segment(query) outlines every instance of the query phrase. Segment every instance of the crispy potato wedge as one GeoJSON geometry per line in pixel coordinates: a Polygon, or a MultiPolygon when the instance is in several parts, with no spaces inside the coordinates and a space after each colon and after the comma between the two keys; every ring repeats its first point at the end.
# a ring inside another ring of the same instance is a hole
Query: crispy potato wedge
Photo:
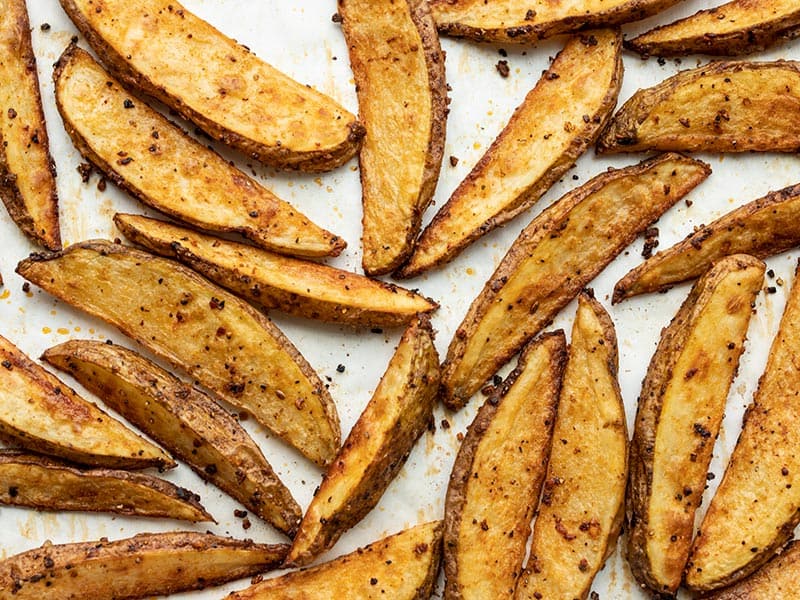
{"type": "Polygon", "coordinates": [[[582,293],[579,298],[567,363],[563,378],[543,494],[535,521],[529,562],[516,587],[515,599],[555,598],[584,599],[588,597],[593,579],[606,560],[614,551],[624,518],[624,502],[627,479],[627,431],[625,411],[617,378],[618,364],[616,334],[610,317],[600,304],[587,293],[582,293]]]}
{"type": "Polygon", "coordinates": [[[797,583],[800,578],[800,543],[793,541],[778,555],[772,559],[751,576],[729,587],[712,594],[702,596],[708,600],[757,600],[787,598],[793,597],[797,592],[797,583]]]}
{"type": "Polygon", "coordinates": [[[743,152],[748,151],[797,152],[800,147],[800,120],[796,119],[800,98],[800,63],[793,61],[761,62],[732,62],[717,61],[695,69],[682,71],[651,88],[638,90],[613,117],[598,140],[597,151],[603,153],[646,151],[650,150],[700,152],[743,152]]]}
{"type": "Polygon", "coordinates": [[[643,585],[658,593],[674,594],[680,584],[692,541],[695,512],[701,501],[714,443],[719,431],[730,386],[737,370],[755,298],[762,284],[765,266],[762,261],[747,255],[733,255],[717,262],[695,285],[668,327],[664,329],[642,385],[630,451],[630,476],[626,501],[628,542],[627,555],[633,575],[643,585]]]}
{"type": "Polygon", "coordinates": [[[67,372],[112,408],[166,448],[177,458],[189,465],[200,477],[212,483],[240,502],[257,515],[291,537],[295,532],[301,518],[301,510],[291,493],[276,475],[259,448],[239,422],[204,393],[184,383],[157,365],[128,349],[96,341],[72,340],[46,350],[42,359],[67,372]]]}
{"type": "Polygon", "coordinates": [[[428,313],[438,308],[438,304],[416,293],[394,285],[317,263],[277,255],[246,245],[206,235],[158,220],[136,215],[118,213],[114,217],[115,224],[127,238],[153,252],[179,260],[218,284],[266,309],[277,309],[296,316],[363,327],[394,327],[409,323],[417,313],[428,313]]]}
{"type": "Polygon", "coordinates": [[[623,169],[603,172],[579,188],[568,193],[532,221],[521,233],[471,306],[450,344],[442,373],[442,400],[452,409],[463,407],[474,393],[531,338],[543,329],[588,283],[653,221],[710,174],[710,168],[704,163],[669,153],[623,169]]]}
{"type": "Polygon", "coordinates": [[[303,256],[338,255],[346,244],[338,237],[316,225],[296,209],[267,190],[212,150],[189,137],[184,131],[124,89],[85,51],[73,44],[61,55],[54,72],[56,102],[66,129],[78,150],[113,182],[146,204],[180,220],[208,230],[240,233],[259,246],[279,252],[303,256]]]}
{"type": "Polygon", "coordinates": [[[100,239],[73,245],[59,253],[33,255],[17,264],[17,273],[62,300],[110,323],[154,353],[187,372],[215,396],[248,411],[262,424],[317,464],[324,465],[333,459],[339,447],[340,431],[335,405],[318,376],[282,332],[256,309],[176,262],[100,239]]]}
{"type": "Polygon", "coordinates": [[[433,342],[433,332],[428,317],[420,316],[408,326],[374,394],[351,431],[341,450],[329,467],[303,518],[286,561],[286,565],[303,566],[333,546],[342,534],[361,520],[374,508],[388,486],[403,466],[413,446],[430,424],[439,384],[439,358],[433,342]]]}
{"type": "Polygon", "coordinates": [[[708,225],[698,227],[682,241],[669,248],[659,252],[629,272],[615,284],[612,303],[616,303],[639,294],[665,290],[677,283],[696,278],[708,270],[713,262],[727,255],[740,253],[754,256],[762,259],[787,250],[800,244],[800,183],[769,194],[733,210],[708,225]]]}
{"type": "Polygon", "coordinates": [[[412,277],[451,260],[473,241],[532,206],[575,162],[599,135],[616,103],[622,79],[621,34],[614,30],[600,30],[571,39],[512,116],[506,126],[472,170],[456,189],[423,232],[410,259],[395,275],[402,278],[412,277]]]}
{"type": "Polygon", "coordinates": [[[186,9],[177,0],[140,0],[133,3],[122,0],[60,0],[62,6],[108,69],[126,86],[137,88],[156,98],[213,137],[266,164],[312,172],[330,170],[349,160],[359,148],[365,130],[353,116],[331,98],[286,76],[186,9]]]}
{"type": "Polygon", "coordinates": [[[326,563],[261,582],[244,590],[230,594],[225,600],[303,600],[311,598],[340,598],[350,600],[425,600],[431,597],[439,569],[441,556],[441,522],[436,521],[419,525],[383,539],[326,563]]]}
{"type": "Polygon", "coordinates": [[[31,42],[31,30],[25,0],[3,0],[0,6],[0,141],[0,196],[13,220],[30,239],[50,250],[59,250],[61,246],[55,164],[49,152],[49,143],[42,106],[36,66],[36,61],[31,42]]]}
{"type": "Polygon", "coordinates": [[[70,599],[119,600],[165,595],[181,591],[201,589],[259,573],[279,566],[288,546],[281,544],[269,545],[193,532],[171,532],[156,534],[142,534],[126,539],[110,542],[106,540],[55,545],[49,544],[11,557],[0,562],[0,600],[66,600],[70,599]]]}
{"type": "Polygon", "coordinates": [[[112,468],[137,469],[151,467],[169,468],[177,466],[171,457],[80,396],[57,378],[35,363],[8,340],[0,335],[0,435],[31,450],[61,457],[80,464],[112,468]]]}
{"type": "Polygon", "coordinates": [[[469,427],[453,466],[445,502],[444,560],[446,581],[444,596],[445,600],[491,599],[511,598],[522,570],[531,521],[545,476],[566,356],[566,343],[563,330],[543,336],[526,347],[517,366],[498,393],[486,401],[469,427]]]}

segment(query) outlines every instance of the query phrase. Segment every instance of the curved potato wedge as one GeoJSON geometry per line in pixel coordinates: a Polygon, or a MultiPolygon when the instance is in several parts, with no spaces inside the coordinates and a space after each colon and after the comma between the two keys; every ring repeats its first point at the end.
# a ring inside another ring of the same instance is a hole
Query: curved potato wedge
{"type": "Polygon", "coordinates": [[[257,445],[237,420],[202,392],[184,383],[155,364],[127,348],[96,341],[72,340],[46,350],[42,359],[71,375],[85,387],[101,398],[109,406],[131,422],[192,468],[200,477],[214,484],[260,517],[291,537],[295,532],[301,516],[301,510],[289,491],[277,476],[257,445]]]}
{"type": "Polygon", "coordinates": [[[451,260],[468,245],[491,230],[507,222],[534,204],[575,162],[600,134],[616,103],[622,79],[621,34],[614,30],[599,30],[571,39],[515,112],[488,150],[458,187],[423,232],[409,261],[395,275],[402,278],[412,277],[451,260]]]}
{"type": "Polygon", "coordinates": [[[177,0],[102,0],[60,0],[61,5],[107,68],[124,84],[153,96],[214,138],[243,152],[251,158],[273,166],[315,172],[330,170],[349,160],[359,149],[364,130],[354,117],[331,98],[286,76],[186,9],[177,0]],[[202,72],[194,67],[202,62],[202,72]]]}
{"type": "Polygon", "coordinates": [[[730,385],[736,373],[755,299],[762,285],[765,266],[762,261],[746,255],[733,255],[717,262],[695,285],[668,327],[664,329],[647,371],[639,401],[630,453],[630,476],[626,501],[628,542],[627,554],[633,575],[642,584],[657,593],[674,594],[681,582],[694,531],[695,512],[701,501],[714,443],[722,420],[730,385]]]}
{"type": "Polygon", "coordinates": [[[447,406],[454,409],[464,406],[473,394],[530,339],[548,325],[559,311],[565,306],[648,225],[710,174],[707,164],[679,155],[669,153],[623,169],[603,172],[579,188],[570,192],[539,215],[523,230],[473,303],[450,343],[442,374],[442,399],[447,406]]]}
{"type": "Polygon", "coordinates": [[[215,396],[250,412],[256,420],[317,464],[324,465],[333,459],[339,447],[340,433],[338,417],[332,399],[316,373],[281,331],[258,310],[176,262],[103,240],[95,240],[73,245],[59,253],[33,255],[17,264],[17,273],[62,300],[110,323],[154,353],[187,372],[215,396]]]}
{"type": "Polygon", "coordinates": [[[304,516],[286,561],[286,565],[303,566],[333,546],[342,534],[357,523],[374,508],[388,486],[403,466],[413,446],[430,424],[439,384],[439,359],[433,341],[433,332],[428,318],[420,315],[406,330],[377,388],[327,472],[304,516]]]}
{"type": "Polygon", "coordinates": [[[212,150],[189,137],[184,131],[124,89],[85,51],[72,44],[61,56],[54,71],[56,103],[67,131],[78,150],[113,182],[144,203],[177,219],[208,230],[239,233],[261,247],[284,253],[305,256],[338,255],[346,244],[338,237],[316,225],[296,209],[267,190],[212,150]]]}
{"type": "Polygon", "coordinates": [[[779,554],[774,557],[754,574],[732,586],[711,594],[702,596],[708,600],[756,600],[790,598],[797,592],[797,583],[800,578],[800,543],[793,541],[779,554]]]}
{"type": "Polygon", "coordinates": [[[717,61],[695,69],[682,71],[651,88],[638,90],[613,117],[598,140],[597,151],[603,153],[644,151],[729,152],[761,151],[768,152],[797,152],[800,147],[800,121],[797,116],[800,99],[800,63],[793,61],[759,62],[729,62],[717,61]]]}
{"type": "Polygon", "coordinates": [[[468,430],[454,463],[445,501],[444,559],[446,582],[444,596],[445,600],[493,599],[512,598],[525,556],[531,521],[543,483],[552,441],[553,429],[566,358],[566,343],[563,330],[543,336],[525,348],[516,368],[508,378],[500,392],[486,401],[468,430]]]}

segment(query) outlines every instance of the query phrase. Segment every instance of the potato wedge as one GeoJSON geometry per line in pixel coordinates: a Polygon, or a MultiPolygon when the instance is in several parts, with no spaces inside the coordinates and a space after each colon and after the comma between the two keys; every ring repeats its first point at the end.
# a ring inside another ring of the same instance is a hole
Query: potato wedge
{"type": "Polygon", "coordinates": [[[329,467],[305,514],[286,560],[286,565],[303,566],[334,545],[341,535],[356,524],[374,508],[391,482],[403,466],[413,446],[430,424],[439,384],[439,358],[433,342],[433,331],[428,317],[420,316],[408,326],[374,394],[351,431],[341,450],[329,467]]]}
{"type": "Polygon", "coordinates": [[[42,359],[71,375],[85,387],[101,398],[107,405],[127,419],[188,465],[203,479],[212,483],[240,502],[257,515],[291,537],[295,532],[301,517],[301,510],[291,493],[277,476],[259,448],[239,422],[204,393],[184,383],[157,365],[126,348],[97,341],[72,340],[46,350],[42,359]]]}
{"type": "Polygon", "coordinates": [[[441,522],[429,522],[403,531],[375,542],[354,552],[315,567],[294,572],[256,584],[244,590],[230,594],[225,600],[304,600],[312,598],[338,598],[350,600],[422,600],[430,598],[435,584],[441,557],[441,522]]]}
{"type": "Polygon", "coordinates": [[[765,265],[761,260],[745,255],[733,255],[717,262],[695,285],[668,327],[664,329],[642,385],[630,451],[630,476],[626,501],[628,542],[627,555],[633,575],[642,584],[657,593],[674,594],[680,584],[692,541],[695,512],[701,501],[714,443],[719,431],[730,386],[737,370],[755,298],[762,284],[765,265]]]}
{"type": "Polygon", "coordinates": [[[404,288],[317,263],[276,255],[253,247],[206,235],[158,220],[136,215],[116,213],[114,223],[127,238],[155,253],[181,261],[211,280],[253,303],[268,309],[277,309],[296,316],[363,327],[394,327],[406,324],[418,313],[429,313],[439,307],[435,302],[404,288]]]}
{"type": "Polygon", "coordinates": [[[523,566],[531,521],[545,476],[566,356],[566,343],[563,330],[545,335],[526,346],[514,371],[509,375],[500,391],[486,401],[469,427],[453,466],[445,501],[444,561],[446,582],[444,596],[445,600],[493,599],[512,598],[523,566]]]}
{"type": "Polygon", "coordinates": [[[754,600],[790,598],[797,593],[797,583],[800,578],[800,543],[793,541],[779,554],[778,554],[751,576],[729,587],[712,594],[702,596],[708,600],[754,600]]]}
{"type": "Polygon", "coordinates": [[[706,164],[674,153],[647,160],[634,166],[602,173],[579,188],[570,192],[534,219],[521,233],[471,306],[450,344],[442,373],[442,400],[452,409],[463,407],[474,393],[531,338],[543,329],[588,283],[653,221],[708,176],[711,171],[706,164]]]}
{"type": "Polygon", "coordinates": [[[571,39],[515,112],[504,129],[424,230],[410,259],[395,275],[401,278],[414,277],[429,269],[450,261],[468,245],[486,233],[510,220],[534,204],[575,162],[599,135],[616,103],[622,79],[621,34],[614,30],[600,30],[571,39]]]}
{"type": "Polygon", "coordinates": [[[598,140],[597,152],[605,153],[644,151],[729,152],[761,151],[770,152],[796,152],[800,146],[800,120],[796,119],[800,100],[800,62],[790,61],[764,62],[729,62],[717,61],[695,69],[682,71],[651,88],[638,90],[613,117],[598,140]]]}
{"type": "Polygon", "coordinates": [[[112,468],[137,469],[151,467],[170,468],[177,465],[168,455],[80,396],[53,375],[34,362],[5,338],[0,335],[0,427],[0,434],[28,449],[61,457],[80,464],[112,468]]]}
{"type": "Polygon", "coordinates": [[[257,245],[277,252],[306,256],[338,255],[346,244],[338,237],[316,225],[296,209],[267,190],[212,150],[189,137],[184,131],[124,89],[85,51],[72,44],[61,56],[54,71],[56,103],[67,131],[80,153],[116,184],[144,203],[177,219],[208,230],[240,233],[257,245]]]}
{"type": "Polygon", "coordinates": [[[624,502],[627,479],[627,431],[625,411],[617,378],[618,367],[617,344],[613,322],[599,302],[585,292],[580,295],[558,407],[543,493],[534,525],[530,559],[516,587],[515,599],[555,598],[584,599],[588,597],[594,577],[614,551],[624,518],[624,502]]]}
{"type": "Polygon", "coordinates": [[[198,126],[212,137],[240,150],[252,158],[273,166],[315,172],[333,169],[350,159],[358,150],[365,131],[352,115],[331,98],[286,76],[173,0],[141,0],[132,3],[124,0],[60,0],[61,5],[105,65],[124,85],[143,90],[198,126]],[[201,62],[202,70],[195,68],[201,62]]]}
{"type": "Polygon", "coordinates": [[[612,303],[616,303],[639,294],[664,290],[677,283],[696,278],[708,270],[713,262],[727,255],[741,253],[751,255],[762,259],[787,250],[800,244],[800,184],[785,188],[737,208],[721,217],[708,225],[698,227],[682,241],[669,248],[659,252],[629,272],[615,284],[612,303]]]}
{"type": "Polygon", "coordinates": [[[73,245],[59,253],[33,255],[17,264],[17,273],[62,300],[110,323],[154,353],[187,372],[215,396],[248,411],[262,424],[317,464],[324,465],[333,459],[339,447],[340,433],[338,418],[332,399],[316,373],[279,329],[253,307],[176,262],[107,241],[95,240],[73,245]]]}
{"type": "Polygon", "coordinates": [[[110,542],[104,538],[98,541],[54,545],[50,544],[13,556],[0,562],[0,600],[66,600],[70,599],[119,600],[165,595],[181,591],[201,589],[277,568],[288,547],[282,544],[270,545],[194,532],[170,532],[157,534],[142,534],[126,539],[110,542]]]}
{"type": "Polygon", "coordinates": [[[25,0],[3,0],[0,6],[0,141],[0,196],[11,218],[30,239],[50,250],[59,250],[61,246],[55,164],[49,152],[49,143],[42,106],[36,66],[36,61],[31,42],[30,25],[25,0]]]}

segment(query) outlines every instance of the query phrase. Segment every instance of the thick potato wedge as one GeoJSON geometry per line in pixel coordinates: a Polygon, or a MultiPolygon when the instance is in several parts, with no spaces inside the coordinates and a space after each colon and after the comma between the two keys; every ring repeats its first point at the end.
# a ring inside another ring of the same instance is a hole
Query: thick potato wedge
{"type": "Polygon", "coordinates": [[[324,465],[333,459],[339,447],[340,433],[338,418],[332,399],[316,373],[279,329],[261,313],[242,300],[219,288],[189,269],[173,261],[110,242],[97,240],[73,245],[59,253],[33,255],[17,264],[17,273],[64,301],[108,322],[150,350],[188,373],[217,397],[248,411],[261,423],[317,464],[324,465]]]}
{"type": "Polygon", "coordinates": [[[1,0],[0,5],[0,141],[0,196],[12,219],[29,238],[50,250],[59,250],[61,246],[55,164],[49,152],[49,143],[42,106],[35,57],[31,42],[30,26],[25,0],[1,0]]]}
{"type": "Polygon", "coordinates": [[[597,151],[603,153],[644,151],[650,150],[700,152],[743,152],[747,151],[796,152],[800,146],[800,121],[797,116],[800,99],[800,63],[793,61],[761,62],[719,62],[680,72],[653,87],[637,91],[614,116],[598,140],[597,151]]]}
{"type": "Polygon", "coordinates": [[[11,557],[0,562],[0,600],[120,600],[165,595],[181,591],[200,589],[256,574],[279,566],[287,548],[286,544],[269,545],[193,532],[171,532],[158,534],[142,534],[126,539],[110,542],[104,538],[99,541],[55,545],[49,544],[11,557]]]}
{"type": "Polygon", "coordinates": [[[639,401],[630,453],[630,477],[626,501],[628,542],[627,555],[634,576],[643,585],[658,593],[674,594],[681,581],[693,537],[695,512],[701,501],[714,443],[721,423],[730,386],[737,370],[755,298],[763,282],[764,262],[746,255],[734,255],[718,261],[695,285],[668,327],[663,330],[657,349],[650,362],[639,401]]]}
{"type": "Polygon", "coordinates": [[[492,599],[512,598],[525,556],[531,521],[545,476],[566,355],[566,340],[561,330],[529,344],[521,356],[518,366],[507,379],[501,391],[483,405],[467,432],[453,466],[445,502],[444,558],[446,582],[444,596],[445,600],[492,599]]]}
{"type": "Polygon", "coordinates": [[[608,557],[614,552],[624,517],[624,502],[627,479],[627,432],[625,412],[617,378],[618,365],[616,336],[613,323],[599,302],[586,293],[581,293],[579,302],[561,391],[542,498],[535,521],[529,562],[517,585],[515,599],[522,600],[545,598],[584,599],[588,597],[593,579],[608,557]]]}
{"type": "Polygon", "coordinates": [[[461,408],[480,387],[530,339],[543,329],[588,283],[653,221],[708,176],[711,171],[706,164],[679,155],[671,154],[647,160],[637,165],[600,174],[576,190],[571,191],[533,220],[521,233],[471,306],[450,344],[442,375],[442,399],[449,408],[461,408]]]}
{"type": "Polygon", "coordinates": [[[296,316],[363,327],[392,327],[406,324],[418,313],[433,312],[439,305],[416,293],[397,286],[317,263],[276,255],[253,247],[206,235],[158,220],[135,215],[117,213],[114,218],[115,224],[127,238],[153,252],[179,260],[213,281],[254,303],[268,309],[277,309],[296,316]]]}
{"type": "Polygon", "coordinates": [[[208,230],[240,233],[259,246],[279,252],[304,256],[338,255],[346,245],[341,239],[316,225],[288,203],[280,199],[210,149],[189,137],[184,131],[124,89],[85,51],[73,44],[61,55],[54,72],[56,102],[66,129],[79,151],[112,181],[146,204],[175,218],[208,230]]]}
{"type": "Polygon", "coordinates": [[[575,162],[599,135],[616,104],[622,77],[621,34],[614,30],[599,30],[571,39],[512,116],[501,133],[425,229],[409,262],[395,274],[399,277],[412,277],[452,259],[470,243],[532,206],[575,162]]]}
{"type": "Polygon", "coordinates": [[[62,6],[106,66],[126,86],[140,89],[163,103],[216,139],[240,150],[252,158],[273,166],[315,172],[332,169],[349,160],[358,150],[364,130],[355,117],[330,98],[278,71],[186,9],[177,0],[140,0],[134,3],[123,0],[60,0],[62,6]]]}
{"type": "Polygon", "coordinates": [[[433,341],[433,332],[428,318],[420,315],[406,330],[374,394],[351,431],[340,452],[331,464],[303,518],[286,561],[287,565],[300,566],[310,563],[315,557],[332,547],[342,534],[357,523],[376,506],[385,490],[403,466],[414,444],[430,424],[439,384],[439,359],[433,341]]]}
{"type": "Polygon", "coordinates": [[[67,372],[111,407],[187,464],[202,478],[212,483],[289,536],[293,536],[301,517],[301,510],[289,491],[277,476],[257,445],[237,420],[202,392],[184,383],[155,364],[126,348],[95,341],[72,340],[49,349],[42,356],[43,360],[67,372]]]}
{"type": "Polygon", "coordinates": [[[369,275],[386,274],[398,268],[410,255],[421,227],[422,215],[432,199],[438,179],[444,150],[447,108],[444,58],[427,0],[338,0],[338,7],[358,94],[359,117],[367,131],[359,157],[363,207],[363,269],[369,275]]]}
{"type": "Polygon", "coordinates": [[[226,600],[295,600],[318,599],[377,600],[427,600],[432,594],[441,560],[441,522],[430,522],[409,529],[375,542],[354,552],[318,566],[294,572],[256,584],[247,589],[227,595],[226,600]]]}
{"type": "Polygon", "coordinates": [[[83,398],[24,354],[8,340],[0,336],[0,435],[10,439],[28,449],[61,457],[77,463],[94,466],[131,469],[151,467],[170,468],[177,465],[168,455],[83,398]]]}
{"type": "Polygon", "coordinates": [[[800,578],[800,543],[793,541],[778,555],[771,560],[750,577],[718,592],[702,596],[708,600],[757,600],[791,598],[797,594],[797,583],[800,578]]]}

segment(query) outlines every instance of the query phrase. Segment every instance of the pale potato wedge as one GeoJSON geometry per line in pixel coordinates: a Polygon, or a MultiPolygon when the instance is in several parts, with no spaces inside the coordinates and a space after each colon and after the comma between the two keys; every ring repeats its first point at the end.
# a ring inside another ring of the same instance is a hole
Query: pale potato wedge
{"type": "Polygon", "coordinates": [[[702,596],[708,600],[756,600],[792,598],[797,594],[797,583],[800,578],[800,543],[793,541],[779,554],[773,558],[751,576],[729,587],[712,594],[702,596]]]}
{"type": "Polygon", "coordinates": [[[31,30],[25,0],[0,0],[0,141],[0,196],[12,219],[30,239],[50,250],[59,250],[61,246],[55,164],[49,152],[49,142],[42,105],[35,59],[31,41],[31,30]]]}
{"type": "Polygon", "coordinates": [[[346,244],[340,238],[316,225],[296,209],[273,194],[212,150],[191,138],[179,127],[123,88],[85,51],[72,43],[57,62],[54,72],[56,103],[67,131],[78,150],[113,182],[144,203],[177,219],[208,230],[239,233],[257,245],[278,252],[303,256],[338,255],[346,244]]]}
{"type": "Polygon", "coordinates": [[[517,581],[522,571],[530,525],[545,476],[566,356],[566,343],[563,330],[543,336],[526,347],[516,368],[507,379],[500,391],[486,401],[469,428],[454,463],[445,500],[444,562],[446,582],[444,596],[446,600],[492,599],[513,598],[517,581]]]}
{"type": "Polygon", "coordinates": [[[359,149],[364,130],[354,116],[329,97],[286,76],[173,0],[60,0],[61,5],[108,69],[126,86],[143,90],[198,126],[212,137],[244,152],[247,156],[273,166],[314,172],[330,170],[349,160],[359,149]]]}
{"type": "Polygon", "coordinates": [[[539,215],[523,230],[473,303],[450,343],[442,374],[442,399],[447,406],[453,409],[463,407],[474,393],[531,338],[547,326],[559,311],[565,306],[648,225],[710,174],[710,168],[704,163],[677,154],[668,154],[622,169],[603,172],[579,188],[570,192],[539,215]]]}
{"type": "Polygon", "coordinates": [[[200,589],[256,574],[279,566],[288,546],[280,544],[257,544],[247,540],[237,540],[204,533],[186,532],[171,532],[157,534],[147,533],[116,541],[101,540],[57,545],[50,544],[12,556],[0,562],[0,600],[121,600],[165,595],[182,591],[200,589]]]}
{"type": "Polygon", "coordinates": [[[333,401],[319,377],[282,332],[256,309],[176,262],[100,239],[73,245],[61,252],[33,255],[17,264],[17,273],[62,300],[110,323],[154,353],[187,372],[215,396],[251,413],[255,419],[317,464],[324,465],[332,460],[339,448],[340,432],[338,417],[333,401]]]}
{"type": "Polygon", "coordinates": [[[170,468],[176,466],[170,456],[83,398],[53,375],[34,362],[5,338],[0,335],[0,436],[10,439],[27,449],[60,457],[80,464],[112,468],[138,469],[150,467],[170,468]]]}
{"type": "Polygon", "coordinates": [[[439,384],[439,358],[433,342],[433,331],[428,317],[420,316],[408,326],[372,397],[348,436],[339,453],[329,467],[305,514],[286,560],[286,565],[303,566],[333,546],[342,534],[361,520],[373,509],[404,464],[413,446],[431,423],[439,384]]]}
{"type": "Polygon", "coordinates": [[[291,537],[296,531],[302,512],[291,493],[277,476],[257,445],[237,420],[204,393],[184,383],[157,365],[126,348],[97,341],[72,340],[46,350],[42,359],[73,376],[82,385],[97,395],[110,407],[139,428],[190,467],[203,479],[212,483],[240,502],[255,514],[291,537]]]}
{"type": "Polygon", "coordinates": [[[598,140],[597,152],[604,153],[644,151],[729,152],[761,151],[768,152],[797,152],[800,147],[800,121],[797,116],[800,99],[800,63],[795,61],[753,62],[717,61],[694,69],[682,71],[651,88],[638,90],[613,117],[598,140]]]}
{"type": "Polygon", "coordinates": [[[664,330],[643,382],[630,449],[630,475],[626,502],[628,543],[627,556],[633,574],[639,583],[657,593],[673,595],[681,582],[693,537],[695,512],[701,502],[714,443],[724,414],[729,388],[736,373],[755,299],[763,282],[765,263],[748,255],[734,255],[720,260],[697,282],[671,322],[664,330]]]}
{"type": "Polygon", "coordinates": [[[564,372],[543,493],[534,525],[529,562],[516,587],[515,598],[521,600],[545,598],[587,599],[595,576],[615,549],[624,518],[624,502],[627,479],[627,431],[625,411],[617,378],[618,366],[617,343],[613,322],[599,302],[585,292],[579,296],[566,368],[564,372]]]}
{"type": "Polygon", "coordinates": [[[395,275],[402,278],[412,277],[449,261],[476,239],[513,218],[533,205],[575,162],[596,139],[616,105],[622,77],[621,34],[615,30],[599,30],[577,36],[569,41],[511,117],[504,129],[424,230],[410,259],[395,275]]]}
{"type": "Polygon", "coordinates": [[[256,584],[244,590],[230,594],[225,600],[295,600],[318,599],[375,600],[427,600],[432,594],[441,560],[441,522],[437,521],[419,525],[375,542],[354,552],[317,566],[294,572],[256,584]]]}

